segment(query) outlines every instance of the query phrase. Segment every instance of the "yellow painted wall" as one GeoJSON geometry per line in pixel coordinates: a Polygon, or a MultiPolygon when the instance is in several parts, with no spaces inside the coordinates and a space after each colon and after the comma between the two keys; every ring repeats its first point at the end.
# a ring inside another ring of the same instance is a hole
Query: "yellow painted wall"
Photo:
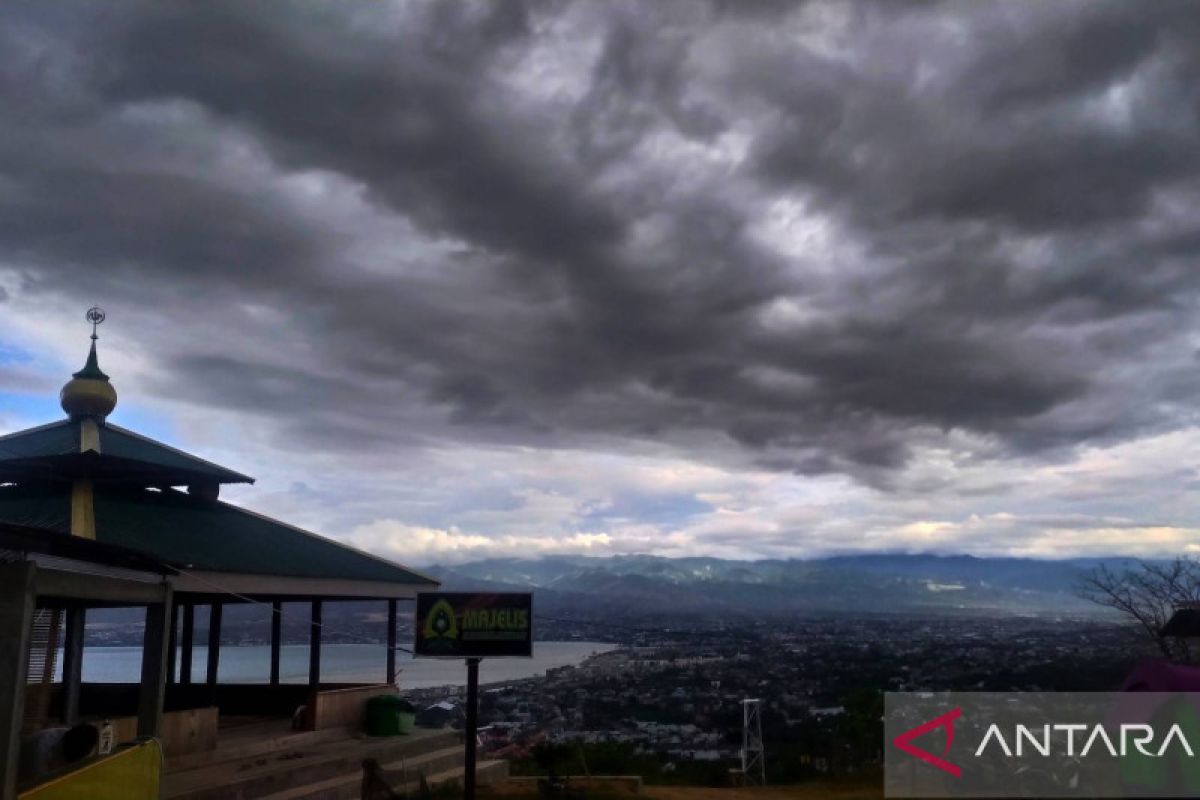
{"type": "Polygon", "coordinates": [[[67,774],[58,777],[20,794],[18,800],[159,800],[162,754],[158,741],[150,740],[97,759],[67,774]]]}

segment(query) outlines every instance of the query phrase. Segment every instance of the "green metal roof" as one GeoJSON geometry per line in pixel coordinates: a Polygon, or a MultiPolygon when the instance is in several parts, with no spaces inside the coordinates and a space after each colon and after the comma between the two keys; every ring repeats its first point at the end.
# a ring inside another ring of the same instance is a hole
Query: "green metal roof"
{"type": "Polygon", "coordinates": [[[0,549],[25,553],[37,553],[161,574],[177,574],[177,571],[144,554],[80,537],[48,532],[44,529],[0,522],[0,549]]]}
{"type": "MultiPolygon", "coordinates": [[[[143,553],[185,570],[191,570],[320,579],[336,579],[437,586],[435,581],[391,562],[306,531],[223,502],[200,499],[174,490],[155,491],[98,485],[94,495],[97,541],[143,553]]],[[[68,484],[0,486],[0,522],[40,527],[67,535],[70,524],[70,489],[68,484]]]]}
{"type": "Polygon", "coordinates": [[[253,478],[189,454],[149,438],[112,424],[107,423],[100,427],[101,457],[109,456],[143,462],[208,475],[217,479],[221,483],[254,483],[253,478]]]}
{"type": "Polygon", "coordinates": [[[97,540],[156,555],[167,562],[187,569],[311,578],[340,579],[435,585],[434,581],[395,564],[303,530],[219,501],[208,501],[170,490],[160,492],[114,490],[101,487],[95,493],[97,540]]]}
{"type": "Polygon", "coordinates": [[[68,535],[70,531],[70,484],[58,483],[42,485],[20,485],[0,486],[0,522],[39,528],[68,535]]]}
{"type": "Polygon", "coordinates": [[[79,452],[80,435],[78,423],[74,423],[69,420],[61,421],[0,436],[0,462],[12,460],[37,458],[75,454],[79,452]]]}
{"type": "MultiPolygon", "coordinates": [[[[146,485],[160,482],[168,484],[182,485],[198,480],[208,480],[220,483],[253,483],[253,478],[189,454],[165,444],[109,423],[99,424],[100,454],[89,454],[88,469],[94,473],[116,477],[123,474],[146,485]]],[[[12,474],[17,470],[36,466],[42,468],[36,474],[42,477],[52,477],[57,467],[67,471],[62,474],[79,474],[80,421],[63,420],[58,422],[17,432],[0,437],[0,475],[12,474]]]]}

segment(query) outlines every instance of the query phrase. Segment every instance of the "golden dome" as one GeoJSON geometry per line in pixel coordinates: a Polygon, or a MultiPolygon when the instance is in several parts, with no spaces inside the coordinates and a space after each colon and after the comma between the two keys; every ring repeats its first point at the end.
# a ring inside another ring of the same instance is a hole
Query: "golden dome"
{"type": "Polygon", "coordinates": [[[117,402],[117,394],[107,375],[100,370],[97,359],[95,340],[93,340],[88,358],[84,368],[73,375],[72,379],[65,384],[60,393],[60,404],[64,411],[73,419],[92,417],[102,420],[114,409],[117,402]]]}

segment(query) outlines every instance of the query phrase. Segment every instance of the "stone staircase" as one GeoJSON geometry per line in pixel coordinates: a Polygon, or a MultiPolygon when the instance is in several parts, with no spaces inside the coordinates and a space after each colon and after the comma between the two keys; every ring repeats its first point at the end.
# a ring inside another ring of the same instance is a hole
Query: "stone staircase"
{"type": "MultiPolygon", "coordinates": [[[[422,775],[431,787],[463,780],[463,746],[460,732],[445,730],[417,730],[407,736],[373,738],[346,730],[290,731],[279,721],[265,723],[241,726],[221,734],[216,750],[168,758],[163,779],[162,797],[166,800],[238,800],[254,798],[274,800],[349,800],[360,797],[363,759],[375,758],[395,784],[392,788],[400,792],[416,788],[422,775]]],[[[475,772],[479,786],[507,777],[506,761],[480,761],[475,772]]]]}

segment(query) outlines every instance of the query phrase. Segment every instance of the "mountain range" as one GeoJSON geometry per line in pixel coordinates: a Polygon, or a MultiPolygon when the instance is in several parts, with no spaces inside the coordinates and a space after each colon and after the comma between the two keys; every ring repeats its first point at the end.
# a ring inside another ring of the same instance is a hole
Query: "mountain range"
{"type": "MultiPolygon", "coordinates": [[[[536,559],[488,559],[450,566],[435,565],[421,570],[443,581],[443,591],[533,591],[536,616],[561,622],[557,636],[592,628],[588,623],[620,627],[629,623],[652,628],[717,624],[786,616],[902,614],[920,616],[952,615],[1112,616],[1111,612],[1082,599],[1077,592],[1086,573],[1102,565],[1119,571],[1135,563],[1130,559],[1044,560],[955,556],[872,554],[805,560],[736,561],[711,558],[667,558],[641,555],[604,557],[555,556],[536,559]]],[[[379,601],[327,603],[324,620],[329,641],[360,641],[380,634],[383,609],[379,601]]],[[[88,614],[90,644],[121,644],[140,640],[143,609],[95,609],[88,614]]],[[[263,643],[268,629],[269,609],[261,604],[229,604],[224,612],[225,641],[263,643]]],[[[308,640],[309,625],[307,605],[286,603],[282,620],[285,643],[302,643],[308,640]]],[[[197,639],[202,642],[207,630],[207,609],[202,607],[196,619],[197,639]]]]}
{"type": "Polygon", "coordinates": [[[488,559],[450,566],[436,565],[424,571],[442,580],[446,591],[533,591],[539,612],[585,617],[588,613],[617,612],[632,614],[654,610],[679,615],[741,612],[753,614],[840,613],[974,613],[1099,614],[1105,611],[1078,596],[1079,585],[1088,572],[1103,564],[1119,570],[1133,562],[1129,559],[1089,559],[1051,560],[896,554],[870,554],[799,560],[736,561],[713,558],[669,558],[639,555],[604,557],[560,556],[531,559],[488,559]]]}

